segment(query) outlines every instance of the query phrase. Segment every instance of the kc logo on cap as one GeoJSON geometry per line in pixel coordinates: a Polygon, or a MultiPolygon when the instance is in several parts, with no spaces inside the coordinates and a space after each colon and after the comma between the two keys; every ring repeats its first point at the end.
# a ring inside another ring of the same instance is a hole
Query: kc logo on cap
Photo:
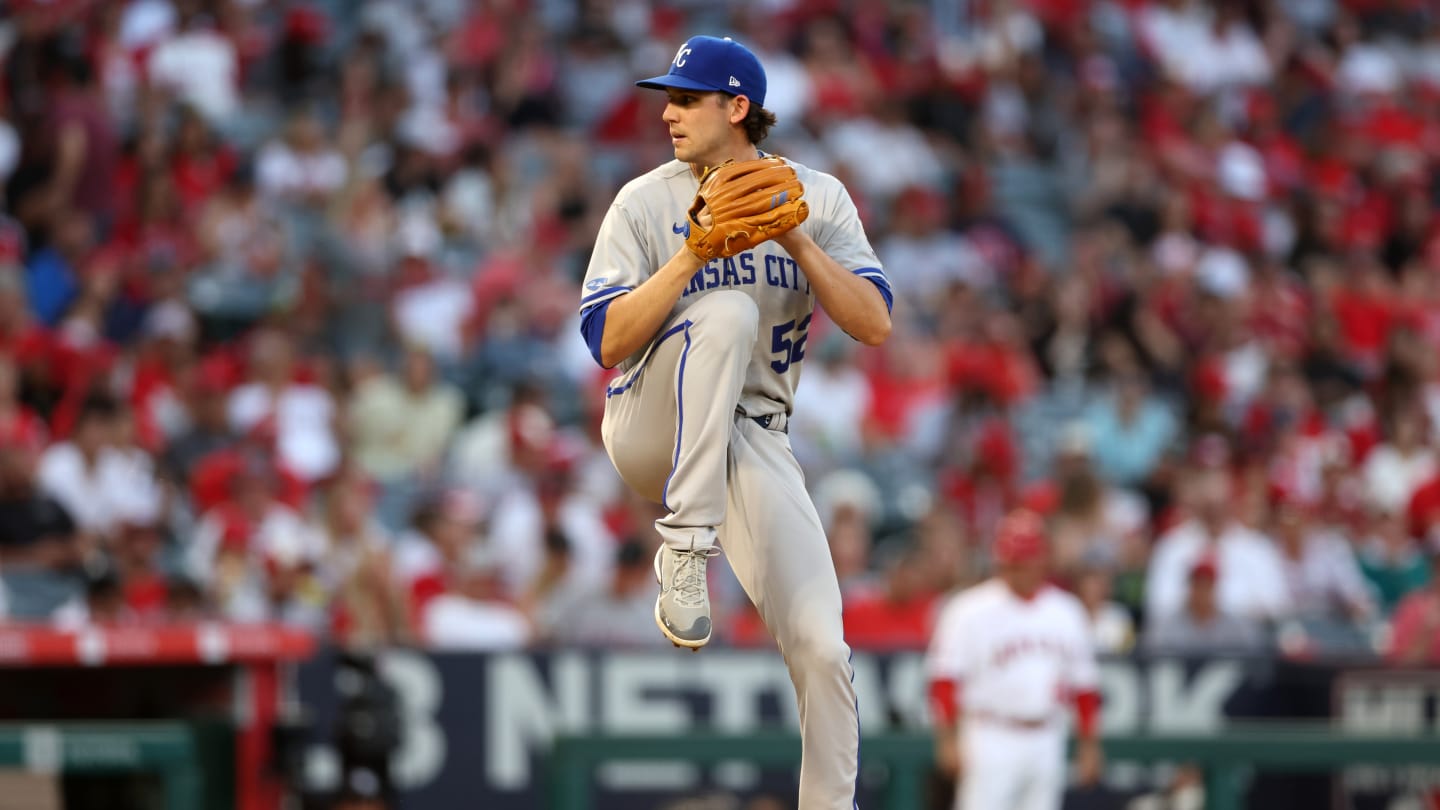
{"type": "Polygon", "coordinates": [[[691,38],[678,49],[667,74],[636,82],[637,86],[656,89],[673,88],[700,91],[715,91],[747,96],[756,106],[763,106],[766,92],[766,77],[762,66],[753,52],[729,38],[720,38],[702,35],[691,38]]]}

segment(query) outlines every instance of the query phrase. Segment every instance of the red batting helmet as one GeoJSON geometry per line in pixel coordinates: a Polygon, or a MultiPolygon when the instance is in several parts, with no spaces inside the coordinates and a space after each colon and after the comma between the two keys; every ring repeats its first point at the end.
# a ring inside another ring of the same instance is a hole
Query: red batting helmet
{"type": "Polygon", "coordinates": [[[1043,519],[1033,511],[1022,509],[1010,513],[1000,521],[996,529],[993,550],[994,561],[998,565],[1008,565],[1031,561],[1045,557],[1047,550],[1047,538],[1043,519]]]}

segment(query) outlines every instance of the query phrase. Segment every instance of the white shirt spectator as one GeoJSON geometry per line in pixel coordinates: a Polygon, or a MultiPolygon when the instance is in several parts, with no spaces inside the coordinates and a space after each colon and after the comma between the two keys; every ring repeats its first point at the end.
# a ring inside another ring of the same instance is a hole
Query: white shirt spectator
{"type": "Polygon", "coordinates": [[[440,110],[446,102],[446,76],[447,68],[444,56],[430,43],[424,43],[407,54],[403,64],[402,71],[412,105],[411,110],[440,110]]]}
{"type": "Polygon", "coordinates": [[[624,498],[629,490],[617,472],[607,453],[602,448],[593,448],[575,464],[575,483],[573,491],[577,496],[589,499],[592,503],[603,504],[613,504],[624,498]]]}
{"type": "Polygon", "coordinates": [[[151,82],[172,89],[179,100],[194,107],[213,125],[222,125],[239,109],[239,60],[234,46],[229,39],[214,31],[199,29],[185,32],[158,45],[151,54],[148,65],[151,82]]]}
{"type": "Polygon", "coordinates": [[[551,349],[556,356],[558,369],[568,380],[579,386],[585,386],[590,384],[598,371],[587,346],[581,335],[581,319],[577,314],[569,319],[568,323],[560,329],[556,336],[550,340],[551,349]]]}
{"type": "MultiPolygon", "coordinates": [[[[487,545],[496,552],[505,582],[511,594],[524,594],[540,573],[544,564],[545,550],[544,518],[539,498],[530,488],[516,487],[495,504],[487,545]]],[[[615,542],[599,507],[589,499],[571,494],[566,496],[558,506],[557,525],[571,544],[568,571],[560,587],[564,589],[588,589],[598,587],[609,581],[615,554],[615,542]]]]}
{"type": "Polygon", "coordinates": [[[1045,35],[1043,26],[1033,14],[1016,4],[1009,6],[1002,12],[994,15],[978,28],[978,34],[974,43],[978,50],[980,59],[987,68],[1000,69],[1012,64],[1019,55],[1037,52],[1043,45],[1045,35]]]}
{"type": "Polygon", "coordinates": [[[936,298],[951,285],[959,282],[978,289],[988,288],[993,282],[993,272],[978,251],[961,235],[944,230],[920,236],[893,236],[885,240],[877,250],[888,266],[908,268],[906,273],[898,274],[892,285],[896,294],[923,311],[933,311],[939,302],[936,298]]]}
{"type": "MultiPolygon", "coordinates": [[[[325,549],[323,540],[311,530],[297,513],[282,504],[275,503],[270,505],[261,519],[251,530],[245,550],[247,557],[258,562],[270,557],[286,565],[312,564],[319,561],[325,549]]],[[[227,522],[224,515],[213,511],[203,516],[194,533],[189,547],[185,552],[185,562],[188,574],[197,582],[208,585],[214,582],[216,573],[216,561],[226,541],[227,522]]]]}
{"type": "Polygon", "coordinates": [[[1388,511],[1403,511],[1407,506],[1415,490],[1435,475],[1437,467],[1434,453],[1428,447],[1421,447],[1408,454],[1403,454],[1391,444],[1386,443],[1373,448],[1365,460],[1363,471],[1367,497],[1375,507],[1388,511]]]}
{"type": "Polygon", "coordinates": [[[87,465],[81,452],[72,442],[61,442],[48,447],[40,459],[37,476],[40,487],[68,510],[82,530],[104,534],[112,533],[124,521],[150,524],[158,515],[161,499],[151,460],[143,451],[105,448],[100,451],[94,465],[87,465]]]}
{"type": "Polygon", "coordinates": [[[1239,413],[1262,391],[1269,368],[1269,356],[1265,347],[1257,340],[1249,340],[1244,343],[1224,353],[1221,358],[1222,372],[1225,383],[1227,407],[1239,413]]]}
{"type": "Polygon", "coordinates": [[[483,243],[489,241],[496,232],[495,223],[497,204],[494,180],[488,172],[478,167],[463,167],[450,175],[441,193],[440,203],[446,217],[455,226],[461,229],[472,238],[483,243]]]}
{"type": "Polygon", "coordinates": [[[1140,13],[1138,24],[1141,37],[1169,74],[1194,91],[1208,93],[1225,87],[1261,85],[1268,81],[1273,70],[1263,44],[1251,28],[1240,22],[1232,22],[1219,32],[1207,3],[1192,2],[1180,9],[1158,4],[1149,5],[1140,13]]]}
{"type": "Polygon", "coordinates": [[[135,0],[125,5],[121,13],[119,28],[119,40],[121,45],[127,49],[136,50],[154,45],[162,39],[172,33],[178,21],[178,13],[173,3],[168,0],[135,0]]]}
{"type": "Polygon", "coordinates": [[[529,622],[521,611],[503,602],[479,601],[455,594],[443,594],[435,597],[427,603],[422,620],[423,634],[430,648],[438,650],[503,651],[523,649],[529,642],[532,632],[529,622]]]}
{"type": "Polygon", "coordinates": [[[1135,643],[1135,633],[1133,621],[1128,611],[1120,604],[1113,602],[1106,602],[1094,613],[1089,616],[1089,621],[1094,648],[1098,654],[1107,655],[1126,653],[1135,643]]]}
{"type": "Polygon", "coordinates": [[[394,300],[394,318],[401,336],[405,341],[423,346],[440,359],[456,359],[462,354],[464,347],[464,325],[474,312],[474,300],[469,287],[460,281],[446,278],[439,278],[401,292],[394,300]]]}
{"type": "Polygon", "coordinates": [[[767,84],[765,107],[776,115],[779,129],[793,129],[797,127],[813,101],[813,83],[809,73],[801,62],[787,51],[756,49],[756,54],[765,69],[767,84]]]}
{"type": "Polygon", "coordinates": [[[288,386],[277,396],[267,387],[259,383],[248,383],[237,388],[231,393],[228,404],[229,422],[237,431],[248,432],[267,419],[274,419],[278,456],[288,469],[306,481],[313,481],[332,473],[340,461],[340,449],[333,431],[334,404],[328,392],[317,386],[296,383],[288,386]]]}
{"type": "Polygon", "coordinates": [[[1394,55],[1381,45],[1357,41],[1347,47],[1336,71],[1336,83],[1342,91],[1353,94],[1363,94],[1367,93],[1386,94],[1398,92],[1401,88],[1404,80],[1401,65],[1394,55]]]}
{"type": "Polygon", "coordinates": [[[428,38],[422,6],[409,0],[369,0],[360,9],[361,29],[379,34],[385,39],[391,51],[399,58],[407,58],[426,47],[428,38]]]}
{"type": "Polygon", "coordinates": [[[348,171],[344,157],[335,149],[323,149],[312,152],[299,152],[282,141],[273,141],[261,149],[256,162],[257,187],[263,196],[274,198],[298,198],[310,195],[327,195],[338,191],[345,181],[348,171]]]}
{"type": "Polygon", "coordinates": [[[862,117],[844,120],[831,129],[824,141],[838,161],[846,165],[863,193],[881,200],[890,200],[908,186],[934,184],[940,160],[921,131],[905,122],[886,124],[872,118],[862,117]],[[874,159],[876,154],[885,154],[887,159],[883,163],[874,159]]]}
{"type": "Polygon", "coordinates": [[[448,158],[456,153],[464,144],[464,133],[446,115],[444,109],[431,106],[414,106],[403,115],[397,127],[400,141],[427,153],[442,158],[448,158]]]}
{"type": "Polygon", "coordinates": [[[836,364],[821,362],[808,366],[795,395],[795,407],[790,422],[790,431],[796,455],[805,464],[841,464],[858,457],[862,449],[863,437],[857,427],[862,424],[873,400],[873,392],[870,382],[862,372],[849,363],[836,364]]]}
{"type": "Polygon", "coordinates": [[[1155,545],[1146,579],[1146,608],[1149,616],[1172,616],[1182,611],[1188,590],[1190,573],[1199,559],[1208,553],[1213,554],[1218,571],[1217,594],[1219,608],[1224,614],[1253,619],[1279,618],[1290,611],[1292,603],[1279,553],[1267,537],[1237,523],[1231,523],[1213,540],[1198,521],[1191,520],[1176,526],[1162,536],[1155,545]]]}
{"type": "Polygon", "coordinates": [[[460,428],[453,438],[448,454],[447,477],[456,484],[483,497],[497,499],[509,488],[518,484],[518,477],[511,460],[508,414],[502,410],[481,414],[460,428]]]}
{"type": "Polygon", "coordinates": [[[1374,607],[1367,584],[1346,538],[1332,531],[1314,530],[1305,537],[1298,559],[1282,554],[1282,562],[1297,614],[1306,618],[1328,618],[1346,615],[1349,609],[1374,607]]]}

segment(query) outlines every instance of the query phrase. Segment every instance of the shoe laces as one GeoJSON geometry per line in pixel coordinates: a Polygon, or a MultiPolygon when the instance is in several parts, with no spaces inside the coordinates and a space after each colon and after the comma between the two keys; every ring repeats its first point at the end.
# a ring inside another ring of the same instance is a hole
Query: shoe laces
{"type": "Polygon", "coordinates": [[[706,564],[708,559],[720,553],[718,548],[710,547],[698,549],[675,551],[676,559],[672,586],[675,592],[675,601],[681,606],[691,608],[704,608],[707,598],[706,564]]]}

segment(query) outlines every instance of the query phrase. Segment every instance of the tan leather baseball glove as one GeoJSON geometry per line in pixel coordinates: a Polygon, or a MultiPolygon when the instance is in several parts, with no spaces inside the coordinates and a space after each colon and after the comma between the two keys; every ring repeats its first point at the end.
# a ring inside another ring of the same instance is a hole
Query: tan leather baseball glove
{"type": "Polygon", "coordinates": [[[703,261],[732,256],[782,234],[804,222],[808,215],[808,205],[803,199],[804,189],[793,168],[777,157],[768,156],[743,162],[729,161],[708,169],[702,176],[698,193],[688,213],[690,227],[686,242],[690,250],[703,261]]]}

